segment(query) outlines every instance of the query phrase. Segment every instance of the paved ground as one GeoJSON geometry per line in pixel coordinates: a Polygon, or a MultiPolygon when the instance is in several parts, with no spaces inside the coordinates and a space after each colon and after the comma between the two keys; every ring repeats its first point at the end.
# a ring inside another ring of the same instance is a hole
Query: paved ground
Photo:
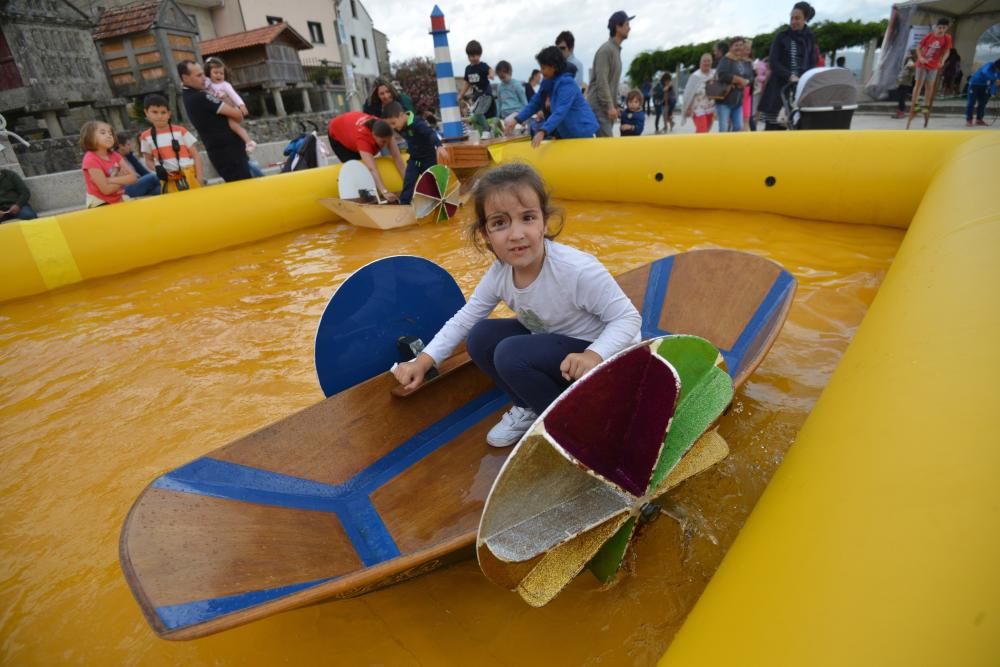
{"type": "MultiPolygon", "coordinates": [[[[904,130],[906,126],[906,119],[898,119],[891,117],[889,112],[875,113],[877,112],[855,112],[851,126],[851,130],[886,130],[891,129],[904,130]]],[[[964,130],[968,129],[987,130],[1000,130],[1000,121],[991,126],[966,128],[964,115],[932,115],[927,130],[964,130]]],[[[694,127],[691,121],[681,124],[679,114],[675,114],[675,127],[672,133],[685,134],[694,133],[694,127]]],[[[923,127],[923,117],[918,115],[911,125],[911,131],[926,131],[923,127]]],[[[653,134],[653,119],[648,115],[644,134],[653,134]]],[[[717,131],[717,122],[715,127],[717,131]]]]}

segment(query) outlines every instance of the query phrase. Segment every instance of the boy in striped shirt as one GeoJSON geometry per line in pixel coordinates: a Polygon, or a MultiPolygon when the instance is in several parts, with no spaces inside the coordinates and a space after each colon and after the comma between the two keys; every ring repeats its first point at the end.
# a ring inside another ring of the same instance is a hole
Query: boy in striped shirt
{"type": "Polygon", "coordinates": [[[167,101],[162,95],[150,94],[144,100],[144,109],[146,118],[154,127],[140,134],[140,148],[148,168],[160,177],[162,194],[199,187],[204,183],[204,172],[201,157],[196,147],[197,141],[194,135],[182,126],[170,123],[170,112],[167,101]]]}

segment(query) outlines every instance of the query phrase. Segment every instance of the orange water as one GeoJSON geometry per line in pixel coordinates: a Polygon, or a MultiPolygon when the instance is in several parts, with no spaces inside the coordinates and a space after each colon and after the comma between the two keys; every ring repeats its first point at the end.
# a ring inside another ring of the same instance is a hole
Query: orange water
{"type": "Polygon", "coordinates": [[[796,274],[800,285],[788,323],[768,358],[740,392],[720,428],[733,453],[716,468],[686,483],[665,500],[670,515],[650,524],[629,557],[625,574],[604,589],[585,573],[547,607],[536,610],[484,580],[471,560],[377,593],[286,613],[205,639],[183,643],[158,640],[145,623],[118,567],[118,533],[132,501],[154,477],[321,399],[311,362],[315,326],[331,293],[355,268],[390,254],[420,254],[446,266],[468,295],[488,261],[463,244],[453,224],[382,233],[331,223],[251,245],[160,265],[0,306],[0,662],[7,664],[293,664],[317,662],[350,665],[555,664],[650,665],[660,656],[716,568],[810,410],[862,318],[902,238],[898,230],[810,222],[766,215],[567,203],[563,241],[597,255],[614,274],[674,252],[701,247],[733,247],[769,256],[796,274]]]}

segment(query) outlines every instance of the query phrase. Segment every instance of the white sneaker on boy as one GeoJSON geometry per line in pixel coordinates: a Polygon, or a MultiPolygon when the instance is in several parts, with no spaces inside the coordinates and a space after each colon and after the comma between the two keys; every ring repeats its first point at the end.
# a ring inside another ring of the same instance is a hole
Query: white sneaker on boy
{"type": "Polygon", "coordinates": [[[514,406],[502,416],[500,420],[488,433],[486,439],[488,444],[494,447],[505,447],[515,444],[530,427],[539,416],[529,408],[514,406]]]}

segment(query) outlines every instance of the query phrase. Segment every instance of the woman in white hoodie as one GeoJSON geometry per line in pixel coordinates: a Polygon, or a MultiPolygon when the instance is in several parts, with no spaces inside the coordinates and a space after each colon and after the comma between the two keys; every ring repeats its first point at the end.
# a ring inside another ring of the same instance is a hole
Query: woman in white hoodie
{"type": "Polygon", "coordinates": [[[705,96],[705,84],[715,76],[715,72],[712,68],[712,56],[709,52],[700,57],[699,69],[691,73],[684,90],[684,102],[682,112],[684,118],[693,118],[696,133],[706,133],[711,129],[715,114],[715,102],[705,96]]]}

